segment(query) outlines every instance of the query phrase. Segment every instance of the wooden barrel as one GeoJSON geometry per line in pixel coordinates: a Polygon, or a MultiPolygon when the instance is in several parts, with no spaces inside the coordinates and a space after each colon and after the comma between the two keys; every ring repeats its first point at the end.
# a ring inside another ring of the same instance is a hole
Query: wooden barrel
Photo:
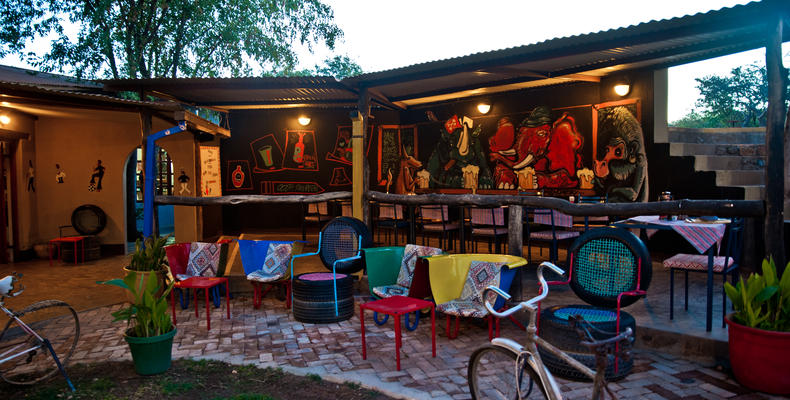
{"type": "MultiPolygon", "coordinates": [[[[95,235],[84,236],[86,237],[83,241],[85,248],[85,261],[98,260],[101,256],[100,239],[95,235]]],[[[74,261],[74,246],[70,243],[61,243],[62,258],[64,262],[73,263],[74,261]]],[[[82,244],[78,243],[77,246],[77,261],[82,263],[82,244]]]]}

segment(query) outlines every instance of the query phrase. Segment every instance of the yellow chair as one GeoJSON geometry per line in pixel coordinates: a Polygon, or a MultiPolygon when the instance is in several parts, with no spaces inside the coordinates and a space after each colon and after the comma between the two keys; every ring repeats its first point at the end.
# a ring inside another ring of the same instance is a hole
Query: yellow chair
{"type": "MultiPolygon", "coordinates": [[[[489,333],[490,340],[493,336],[494,319],[476,300],[471,302],[461,298],[470,268],[470,264],[476,261],[480,262],[502,264],[498,274],[499,289],[508,291],[516,274],[515,268],[526,265],[527,261],[522,257],[494,254],[452,254],[434,256],[426,258],[428,262],[429,280],[432,293],[438,309],[444,305],[447,322],[446,330],[448,338],[452,339],[458,336],[459,316],[488,317],[489,333]],[[456,317],[454,333],[450,329],[451,314],[456,317]],[[468,313],[470,305],[474,307],[474,313],[468,313]]],[[[504,299],[498,298],[493,307],[498,309],[504,306],[504,299]]],[[[496,323],[497,337],[499,329],[499,322],[497,318],[496,323]]]]}

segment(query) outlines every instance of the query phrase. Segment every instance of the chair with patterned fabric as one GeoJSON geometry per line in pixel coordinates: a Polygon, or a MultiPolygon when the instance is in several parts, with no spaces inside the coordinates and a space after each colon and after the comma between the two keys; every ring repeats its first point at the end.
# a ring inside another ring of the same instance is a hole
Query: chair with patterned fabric
{"type": "Polygon", "coordinates": [[[253,287],[253,305],[256,309],[260,307],[262,300],[271,289],[277,286],[284,286],[286,306],[290,309],[291,292],[289,263],[292,256],[301,253],[305,242],[301,241],[240,240],[238,240],[240,256],[246,277],[253,287]],[[264,285],[268,285],[266,290],[262,290],[264,285]]]}
{"type": "Polygon", "coordinates": [[[439,247],[453,250],[452,233],[458,231],[460,227],[459,221],[450,221],[449,208],[447,205],[428,205],[420,207],[420,214],[423,242],[422,244],[425,245],[426,234],[431,233],[437,234],[439,238],[439,247]]]}
{"type": "MultiPolygon", "coordinates": [[[[363,250],[371,297],[378,299],[387,298],[395,295],[422,298],[430,296],[430,290],[428,286],[427,269],[418,267],[418,262],[420,258],[433,256],[444,253],[441,249],[431,247],[408,244],[404,247],[397,246],[388,247],[367,248],[363,250]]],[[[407,314],[405,321],[407,329],[412,330],[416,328],[418,321],[417,317],[412,327],[407,314]]],[[[375,312],[374,320],[379,326],[387,322],[389,315],[385,316],[380,322],[375,312]]]]}
{"type": "MultiPolygon", "coordinates": [[[[482,297],[482,292],[488,285],[494,285],[505,291],[509,290],[516,273],[516,268],[526,265],[526,260],[521,257],[497,254],[449,254],[426,258],[429,271],[431,292],[437,305],[436,310],[447,314],[446,331],[449,339],[455,339],[458,335],[460,317],[488,318],[489,339],[495,336],[494,331],[495,326],[498,334],[499,320],[492,317],[483,306],[482,297]],[[455,316],[455,327],[451,331],[451,319],[455,316]]],[[[494,304],[494,309],[500,309],[504,304],[504,299],[498,298],[494,304]]]]}
{"type": "MultiPolygon", "coordinates": [[[[189,304],[189,295],[187,291],[185,296],[182,289],[189,289],[179,287],[177,283],[192,277],[212,277],[224,275],[228,259],[228,251],[230,240],[221,240],[217,242],[197,242],[173,244],[165,247],[172,278],[176,284],[174,288],[178,293],[182,309],[186,309],[189,304]]],[[[219,308],[220,302],[220,286],[215,286],[211,290],[214,306],[219,308]]]]}
{"type": "Polygon", "coordinates": [[[558,244],[562,241],[572,240],[579,236],[580,232],[567,229],[573,226],[573,220],[571,216],[549,209],[533,209],[523,214],[527,215],[531,213],[533,216],[533,223],[544,226],[549,226],[551,229],[542,229],[534,232],[528,223],[525,236],[527,240],[528,254],[528,259],[531,263],[531,249],[532,241],[536,241],[549,242],[549,246],[550,252],[549,259],[553,264],[557,264],[558,256],[558,244]]]}
{"type": "Polygon", "coordinates": [[[492,254],[492,238],[494,245],[494,251],[498,254],[503,252],[500,246],[500,238],[504,236],[503,242],[507,243],[508,230],[505,219],[505,212],[506,207],[486,208],[478,208],[470,208],[471,236],[473,243],[473,252],[477,252],[477,242],[474,238],[481,237],[488,238],[488,251],[492,254]]]}
{"type": "MultiPolygon", "coordinates": [[[[727,275],[732,273],[732,282],[735,283],[737,271],[741,258],[743,227],[743,218],[735,218],[729,225],[724,255],[713,256],[713,272],[722,274],[722,285],[727,279],[727,275]]],[[[663,261],[664,268],[670,268],[670,320],[674,318],[674,274],[676,270],[681,270],[685,273],[684,308],[688,312],[688,275],[689,271],[708,273],[708,254],[691,254],[679,253],[663,261]]],[[[723,319],[726,312],[727,297],[722,286],[722,327],[726,326],[723,319]]]]}

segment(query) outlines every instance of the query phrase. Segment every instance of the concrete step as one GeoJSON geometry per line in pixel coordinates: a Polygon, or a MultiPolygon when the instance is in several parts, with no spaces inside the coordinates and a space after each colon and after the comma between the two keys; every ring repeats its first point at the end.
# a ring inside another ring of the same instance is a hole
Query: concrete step
{"type": "Polygon", "coordinates": [[[764,200],[765,186],[763,185],[735,185],[733,186],[743,188],[744,192],[744,200],[764,200]]]}
{"type": "Polygon", "coordinates": [[[756,185],[764,185],[764,172],[760,170],[756,170],[752,171],[748,170],[716,170],[716,186],[733,186],[756,185]]]}
{"type": "Polygon", "coordinates": [[[669,141],[672,143],[689,143],[712,144],[765,144],[765,128],[719,128],[703,129],[677,128],[669,127],[669,141]]]}
{"type": "Polygon", "coordinates": [[[764,157],[754,156],[728,156],[706,155],[695,155],[695,170],[700,171],[725,170],[763,170],[765,163],[764,157]]]}
{"type": "Polygon", "coordinates": [[[710,144],[688,143],[670,143],[670,156],[687,156],[708,155],[731,156],[741,156],[760,157],[765,156],[765,144],[710,144]]]}

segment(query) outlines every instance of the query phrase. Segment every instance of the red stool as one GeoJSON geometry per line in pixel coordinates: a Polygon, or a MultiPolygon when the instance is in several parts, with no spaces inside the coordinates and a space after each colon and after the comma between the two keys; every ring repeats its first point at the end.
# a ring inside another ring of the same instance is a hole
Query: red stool
{"type": "MultiPolygon", "coordinates": [[[[178,281],[174,283],[174,288],[191,289],[204,289],[205,293],[205,297],[207,324],[207,330],[210,330],[209,290],[210,289],[223,283],[226,285],[226,296],[227,318],[230,319],[229,292],[229,282],[228,278],[222,277],[192,277],[182,281],[178,281]]],[[[170,294],[171,298],[173,320],[173,324],[176,325],[176,315],[174,291],[171,290],[170,294]]],[[[199,316],[198,309],[198,303],[195,298],[195,314],[197,318],[199,316]]]]}
{"type": "Polygon", "coordinates": [[[435,305],[432,302],[414,298],[402,296],[393,296],[391,297],[369,302],[360,305],[361,337],[362,339],[363,359],[366,359],[366,346],[365,333],[364,312],[366,309],[380,313],[393,316],[395,327],[396,361],[397,369],[400,372],[400,359],[401,333],[400,316],[427,308],[431,308],[432,357],[436,357],[435,305]]]}
{"type": "Polygon", "coordinates": [[[73,243],[74,249],[74,261],[76,266],[78,258],[77,255],[77,245],[79,242],[82,246],[82,262],[85,263],[85,245],[84,241],[85,237],[81,236],[73,236],[71,237],[61,237],[49,240],[48,244],[49,258],[50,267],[52,264],[52,246],[56,244],[58,251],[58,259],[62,260],[62,256],[61,245],[64,243],[73,243]]]}

